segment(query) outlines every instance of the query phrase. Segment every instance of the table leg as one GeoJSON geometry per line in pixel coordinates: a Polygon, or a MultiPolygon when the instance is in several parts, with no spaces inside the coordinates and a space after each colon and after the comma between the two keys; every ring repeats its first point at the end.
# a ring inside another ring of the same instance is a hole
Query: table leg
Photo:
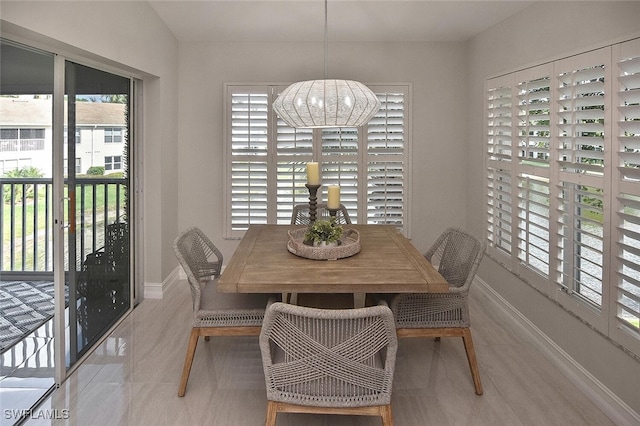
{"type": "Polygon", "coordinates": [[[353,294],[354,300],[354,308],[363,308],[365,305],[366,293],[355,293],[353,294]]]}
{"type": "Polygon", "coordinates": [[[297,305],[297,293],[284,293],[283,291],[282,296],[282,300],[283,302],[295,305],[297,305]]]}

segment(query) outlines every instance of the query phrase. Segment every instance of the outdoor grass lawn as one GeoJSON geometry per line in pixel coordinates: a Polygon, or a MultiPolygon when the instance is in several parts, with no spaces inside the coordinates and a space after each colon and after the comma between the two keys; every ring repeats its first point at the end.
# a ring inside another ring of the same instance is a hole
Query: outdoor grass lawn
{"type": "MultiPolygon", "coordinates": [[[[37,202],[34,202],[33,194],[27,197],[26,203],[19,201],[12,207],[10,200],[5,199],[2,205],[2,234],[4,251],[2,261],[5,269],[9,268],[9,261],[12,233],[14,241],[21,243],[23,236],[23,228],[27,241],[27,255],[26,266],[31,270],[33,266],[33,240],[28,237],[35,235],[34,228],[37,227],[39,238],[39,246],[43,248],[45,241],[46,220],[52,221],[52,206],[51,193],[49,193],[48,207],[44,186],[40,184],[37,193],[37,202]]],[[[124,207],[124,189],[121,183],[106,183],[98,181],[94,185],[84,180],[82,184],[77,185],[76,198],[76,215],[78,222],[83,221],[92,225],[95,205],[95,223],[114,222],[122,215],[124,207]],[[116,204],[120,211],[116,213],[116,204]],[[119,204],[116,203],[120,197],[119,204]]],[[[22,264],[22,249],[15,248],[14,262],[17,266],[22,264]]],[[[65,187],[64,197],[68,197],[68,192],[65,187]]],[[[69,211],[65,209],[65,222],[69,211]]],[[[38,260],[39,264],[44,260],[38,260]]]]}

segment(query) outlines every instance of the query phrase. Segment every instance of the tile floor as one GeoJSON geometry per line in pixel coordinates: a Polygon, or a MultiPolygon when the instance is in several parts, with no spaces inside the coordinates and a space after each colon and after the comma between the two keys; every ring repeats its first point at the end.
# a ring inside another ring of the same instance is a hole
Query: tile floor
{"type": "Polygon", "coordinates": [[[9,426],[14,424],[15,415],[5,410],[27,410],[39,401],[55,383],[53,335],[53,321],[49,321],[39,327],[32,333],[1,354],[0,359],[0,406],[2,410],[0,417],[0,426],[9,426]]]}
{"type": "MultiPolygon", "coordinates": [[[[33,413],[35,417],[57,417],[57,419],[32,418],[27,425],[257,425],[264,424],[265,408],[264,380],[257,337],[233,337],[213,338],[208,342],[200,340],[185,397],[176,396],[189,333],[191,304],[189,290],[184,282],[170,286],[163,300],[144,300],[134,311],[83,364],[33,413]]],[[[396,425],[593,425],[604,426],[615,424],[550,362],[523,330],[483,293],[472,290],[472,328],[484,391],[484,396],[475,396],[461,339],[443,339],[438,343],[430,339],[402,339],[399,344],[392,402],[396,425]]],[[[280,414],[277,425],[380,425],[379,418],[365,417],[280,414]]]]}

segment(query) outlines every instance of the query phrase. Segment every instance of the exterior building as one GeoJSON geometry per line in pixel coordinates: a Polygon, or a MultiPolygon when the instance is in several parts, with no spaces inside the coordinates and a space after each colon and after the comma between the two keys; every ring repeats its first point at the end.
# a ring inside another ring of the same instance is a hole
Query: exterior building
{"type": "MultiPolygon", "coordinates": [[[[40,170],[44,177],[52,177],[52,144],[53,136],[51,122],[52,103],[50,97],[0,97],[0,176],[12,170],[34,167],[40,170]]],[[[77,102],[76,107],[75,171],[77,175],[87,174],[91,167],[104,167],[105,175],[124,171],[123,153],[126,128],[125,117],[125,104],[119,103],[95,102],[77,102]]],[[[67,165],[67,159],[65,155],[65,173],[67,165]]],[[[65,143],[65,153],[69,151],[65,143]]],[[[65,141],[67,136],[65,128],[65,141]]]]}

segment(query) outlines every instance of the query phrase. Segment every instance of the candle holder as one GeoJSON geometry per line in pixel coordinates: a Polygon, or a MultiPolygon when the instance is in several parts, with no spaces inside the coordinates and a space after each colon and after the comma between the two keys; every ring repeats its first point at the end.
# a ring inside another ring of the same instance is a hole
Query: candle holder
{"type": "Polygon", "coordinates": [[[321,185],[319,184],[305,184],[309,191],[309,208],[310,226],[316,221],[317,215],[317,192],[321,185]]]}
{"type": "Polygon", "coordinates": [[[331,221],[335,223],[335,222],[337,215],[337,211],[340,209],[328,208],[327,209],[329,212],[331,221]]]}

